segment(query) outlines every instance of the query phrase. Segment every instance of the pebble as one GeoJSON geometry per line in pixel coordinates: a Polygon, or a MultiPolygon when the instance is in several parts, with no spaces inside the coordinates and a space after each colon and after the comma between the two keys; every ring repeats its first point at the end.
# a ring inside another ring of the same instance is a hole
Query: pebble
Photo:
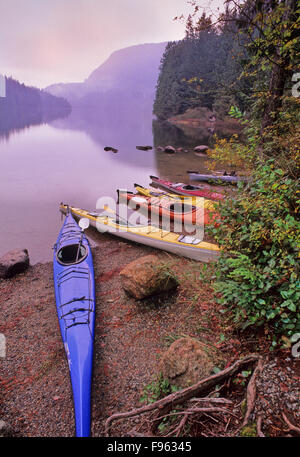
{"type": "MultiPolygon", "coordinates": [[[[259,413],[263,415],[263,423],[265,427],[274,425],[274,421],[278,420],[282,421],[281,412],[284,411],[288,414],[289,411],[294,417],[299,415],[300,409],[300,386],[295,385],[293,378],[294,371],[293,366],[282,366],[282,360],[280,367],[278,364],[278,357],[265,365],[256,382],[258,394],[255,409],[256,418],[259,413]]],[[[288,357],[283,360],[291,364],[292,360],[288,357]]]]}

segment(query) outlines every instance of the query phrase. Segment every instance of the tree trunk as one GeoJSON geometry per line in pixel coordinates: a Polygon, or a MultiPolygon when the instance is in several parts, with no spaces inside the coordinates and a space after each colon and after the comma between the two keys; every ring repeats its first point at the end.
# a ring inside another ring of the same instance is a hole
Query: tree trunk
{"type": "Polygon", "coordinates": [[[262,133],[264,129],[276,122],[279,112],[282,106],[282,99],[284,92],[285,84],[289,73],[287,70],[288,63],[286,58],[285,61],[279,64],[275,64],[273,65],[271,77],[269,87],[269,96],[265,106],[262,122],[262,133]]]}
{"type": "MultiPolygon", "coordinates": [[[[290,62],[290,55],[286,54],[284,57],[281,53],[279,47],[277,47],[274,58],[275,62],[273,65],[269,87],[269,96],[265,106],[261,127],[261,134],[269,126],[273,124],[278,118],[279,113],[282,106],[282,103],[285,85],[290,73],[288,69],[290,62]]],[[[282,17],[282,22],[287,24],[296,13],[297,4],[297,0],[285,0],[285,11],[282,17]]],[[[289,39],[293,38],[292,34],[289,39]]]]}

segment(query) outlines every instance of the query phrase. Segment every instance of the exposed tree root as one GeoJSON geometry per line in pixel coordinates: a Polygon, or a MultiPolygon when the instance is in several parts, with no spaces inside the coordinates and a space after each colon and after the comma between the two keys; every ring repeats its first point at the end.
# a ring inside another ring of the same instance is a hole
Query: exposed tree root
{"type": "Polygon", "coordinates": [[[298,427],[292,424],[288,419],[284,413],[282,413],[282,416],[285,422],[288,426],[289,427],[287,431],[291,431],[296,432],[297,435],[300,435],[300,427],[298,427]]]}
{"type": "Polygon", "coordinates": [[[265,437],[264,433],[262,431],[262,417],[260,414],[257,419],[257,433],[258,437],[265,437]]]}
{"type": "Polygon", "coordinates": [[[257,377],[262,370],[263,366],[263,363],[261,358],[259,358],[258,363],[252,375],[247,387],[247,408],[242,427],[246,426],[248,424],[250,416],[253,411],[255,406],[256,394],[256,381],[257,377]]]}
{"type": "MultiPolygon", "coordinates": [[[[219,384],[234,376],[243,369],[258,362],[260,359],[259,355],[253,354],[235,362],[234,364],[211,376],[201,380],[197,383],[191,386],[171,394],[155,402],[133,410],[121,413],[115,413],[106,420],[105,427],[105,435],[109,436],[112,423],[119,419],[123,419],[141,415],[152,412],[151,422],[150,420],[152,434],[154,435],[158,426],[165,417],[170,417],[171,415],[182,416],[179,423],[168,433],[177,436],[181,434],[187,421],[189,416],[202,414],[215,413],[223,415],[234,415],[229,409],[231,402],[227,399],[209,397],[203,398],[202,396],[209,393],[219,384]],[[171,413],[171,411],[181,407],[189,402],[193,404],[184,410],[171,413]],[[218,406],[218,404],[225,406],[225,407],[218,406]]],[[[228,423],[228,417],[225,422],[228,423]]]]}

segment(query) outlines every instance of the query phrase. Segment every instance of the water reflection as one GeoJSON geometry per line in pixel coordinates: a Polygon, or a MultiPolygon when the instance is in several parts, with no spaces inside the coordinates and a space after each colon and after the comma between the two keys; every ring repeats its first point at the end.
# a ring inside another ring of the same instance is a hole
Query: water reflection
{"type": "Polygon", "coordinates": [[[9,121],[4,122],[5,117],[0,117],[3,135],[9,136],[15,130],[9,141],[0,142],[0,194],[1,220],[0,255],[7,251],[18,247],[28,248],[32,263],[52,259],[52,247],[61,224],[58,208],[60,201],[92,210],[98,198],[104,195],[116,198],[116,188],[134,190],[133,184],[137,183],[148,187],[150,174],[174,181],[190,182],[186,169],[196,169],[203,170],[205,166],[205,158],[198,158],[193,152],[193,147],[206,141],[205,138],[189,138],[177,127],[153,122],[151,98],[136,97],[133,101],[120,94],[112,99],[104,98],[101,103],[94,107],[74,108],[68,117],[58,119],[35,117],[22,118],[11,115],[9,121]],[[190,147],[189,151],[169,155],[154,148],[146,151],[137,150],[136,145],[149,145],[156,146],[160,144],[169,143],[177,147],[190,147]],[[105,146],[111,146],[119,149],[117,154],[104,150],[105,146]]]}
{"type": "MultiPolygon", "coordinates": [[[[101,98],[101,103],[93,107],[74,107],[71,114],[66,118],[53,121],[49,124],[57,129],[81,131],[88,135],[103,153],[104,147],[109,146],[118,149],[118,162],[124,162],[135,167],[144,167],[148,164],[153,163],[153,151],[137,151],[136,145],[152,145],[153,139],[151,126],[152,120],[152,109],[153,99],[149,97],[143,98],[130,99],[120,93],[117,98],[115,94],[112,99],[106,96],[101,98]]],[[[105,152],[107,154],[111,156],[112,152],[105,152]]]]}
{"type": "Polygon", "coordinates": [[[213,147],[213,135],[208,132],[206,127],[200,127],[191,130],[189,135],[181,128],[177,126],[166,121],[153,120],[153,133],[154,143],[157,148],[159,146],[172,145],[177,148],[180,147],[191,149],[200,144],[204,144],[213,147]]]}
{"type": "Polygon", "coordinates": [[[0,97],[0,140],[4,139],[8,140],[11,135],[23,129],[29,128],[31,126],[50,122],[55,119],[61,117],[65,117],[69,115],[71,111],[71,106],[63,99],[59,99],[50,95],[45,92],[35,88],[28,87],[11,78],[5,78],[5,96],[0,97]]]}
{"type": "Polygon", "coordinates": [[[10,112],[4,111],[6,112],[0,111],[0,142],[4,140],[9,140],[10,136],[30,127],[48,123],[60,117],[64,117],[68,116],[69,112],[56,111],[58,112],[53,111],[42,115],[39,113],[10,112]]]}
{"type": "Polygon", "coordinates": [[[0,222],[1,226],[0,243],[0,255],[11,249],[19,247],[29,249],[31,263],[52,259],[52,247],[61,224],[58,208],[60,201],[94,210],[98,198],[103,195],[117,198],[116,189],[120,187],[132,189],[135,181],[147,183],[150,175],[157,172],[154,151],[137,151],[136,144],[152,144],[152,114],[147,109],[147,105],[134,108],[131,106],[127,113],[116,108],[96,110],[84,109],[72,112],[68,118],[52,121],[48,124],[37,125],[39,119],[33,119],[33,123],[27,129],[18,129],[21,125],[18,120],[5,131],[10,140],[0,142],[0,222]],[[116,155],[103,149],[107,144],[118,147],[119,151],[116,155]],[[13,126],[16,133],[12,136],[13,126]]]}

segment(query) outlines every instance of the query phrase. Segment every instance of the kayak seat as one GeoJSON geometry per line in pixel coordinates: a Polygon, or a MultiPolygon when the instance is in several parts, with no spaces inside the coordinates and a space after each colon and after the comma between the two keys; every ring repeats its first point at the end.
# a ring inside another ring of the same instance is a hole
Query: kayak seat
{"type": "Polygon", "coordinates": [[[82,244],[80,248],[78,253],[79,244],[71,244],[61,248],[57,253],[57,259],[60,264],[65,265],[73,264],[81,262],[85,258],[86,258],[88,253],[86,249],[82,244]]]}
{"type": "Polygon", "coordinates": [[[202,240],[188,235],[182,235],[178,238],[178,242],[189,244],[191,244],[195,245],[199,244],[202,240]]]}

